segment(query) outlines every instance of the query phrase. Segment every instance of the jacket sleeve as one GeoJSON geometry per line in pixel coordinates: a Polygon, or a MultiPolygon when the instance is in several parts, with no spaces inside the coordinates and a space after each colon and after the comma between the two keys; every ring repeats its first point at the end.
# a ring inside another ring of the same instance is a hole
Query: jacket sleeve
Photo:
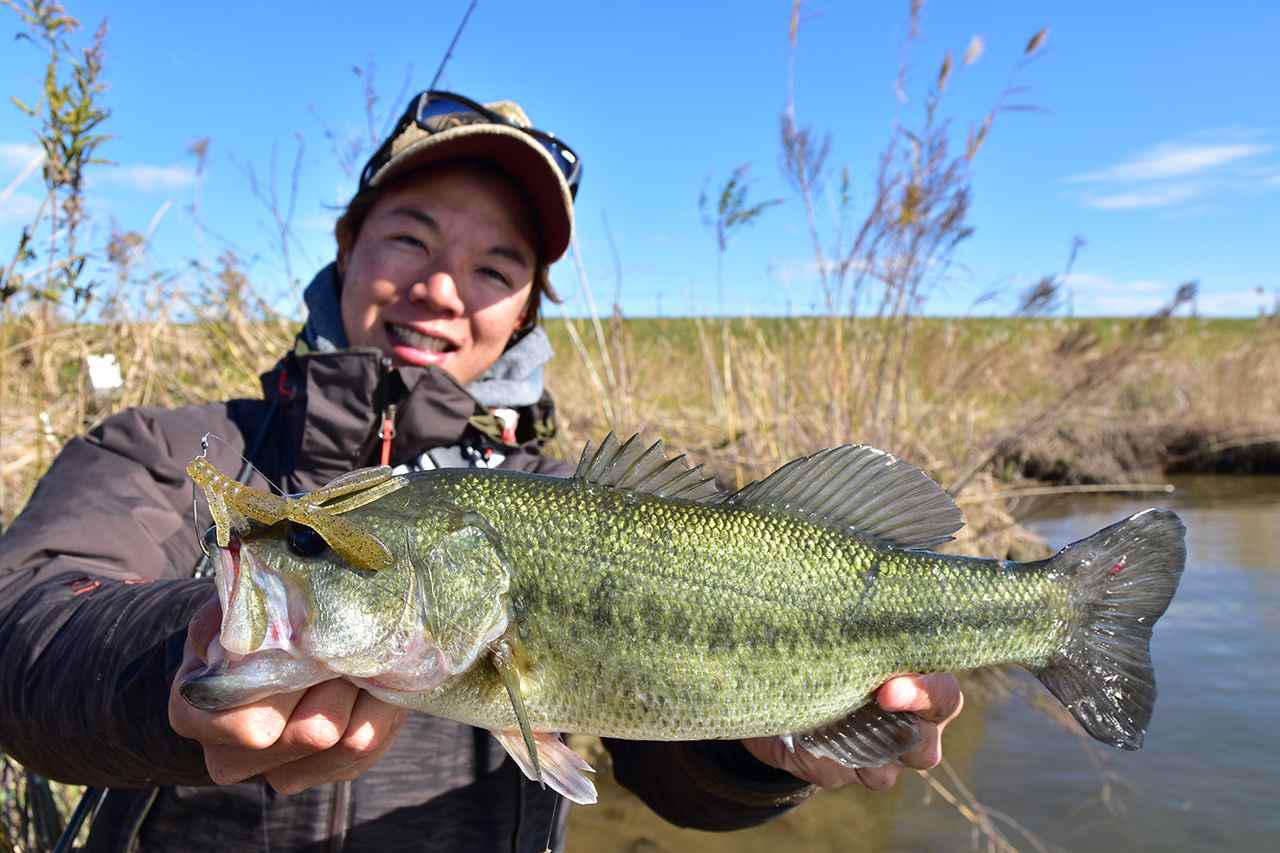
{"type": "Polygon", "coordinates": [[[36,488],[25,510],[0,539],[0,748],[32,771],[63,781],[100,786],[123,787],[157,783],[209,784],[200,748],[172,732],[167,719],[168,686],[181,658],[187,622],[213,594],[212,582],[188,579],[199,550],[191,519],[193,489],[183,465],[199,452],[199,434],[212,426],[236,444],[217,446],[215,464],[227,470],[239,452],[240,435],[231,421],[210,423],[210,408],[169,410],[130,410],[114,416],[65,447],[36,488]]]}
{"type": "Polygon", "coordinates": [[[620,784],[632,791],[656,813],[674,825],[707,831],[730,831],[754,826],[780,815],[807,799],[816,790],[813,786],[784,771],[759,762],[737,741],[647,742],[604,739],[614,762],[614,773],[620,784]]]}

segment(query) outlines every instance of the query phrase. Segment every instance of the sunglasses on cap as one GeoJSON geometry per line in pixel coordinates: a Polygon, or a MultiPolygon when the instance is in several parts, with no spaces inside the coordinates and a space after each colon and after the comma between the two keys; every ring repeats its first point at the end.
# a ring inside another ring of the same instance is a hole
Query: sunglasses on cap
{"type": "Polygon", "coordinates": [[[420,93],[409,106],[383,144],[368,161],[360,176],[360,188],[366,187],[377,172],[391,160],[393,143],[407,127],[414,125],[429,134],[439,133],[452,128],[469,124],[496,124],[515,128],[539,143],[550,155],[564,177],[572,197],[576,198],[581,176],[581,166],[579,158],[571,148],[552,134],[538,129],[524,126],[502,114],[463,96],[448,92],[432,90],[420,93]]]}

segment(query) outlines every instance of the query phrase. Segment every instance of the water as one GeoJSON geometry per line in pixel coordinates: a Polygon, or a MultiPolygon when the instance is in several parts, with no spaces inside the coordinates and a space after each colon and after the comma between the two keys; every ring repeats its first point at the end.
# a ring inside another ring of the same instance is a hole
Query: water
{"type": "MultiPolygon", "coordinates": [[[[1211,476],[1175,479],[1179,491],[1166,497],[1076,496],[1045,503],[1028,524],[1056,548],[1153,504],[1179,512],[1188,528],[1188,566],[1177,596],[1154,632],[1153,655],[1160,693],[1144,750],[1135,753],[1112,750],[1075,734],[1021,698],[972,703],[947,733],[945,752],[960,779],[983,804],[1008,816],[1035,836],[1032,841],[998,816],[995,823],[1019,850],[1109,851],[1113,850],[1222,851],[1272,850],[1280,844],[1280,813],[1275,792],[1280,789],[1280,478],[1211,476]]],[[[746,832],[717,835],[678,830],[654,818],[606,778],[601,779],[601,806],[573,809],[570,851],[605,851],[919,851],[987,849],[972,837],[972,824],[930,790],[923,779],[910,774],[890,794],[876,795],[850,789],[822,795],[782,819],[746,832]]],[[[1049,695],[1032,682],[1024,690],[1035,698],[1049,695]]],[[[955,781],[936,776],[955,791],[955,781]]]]}

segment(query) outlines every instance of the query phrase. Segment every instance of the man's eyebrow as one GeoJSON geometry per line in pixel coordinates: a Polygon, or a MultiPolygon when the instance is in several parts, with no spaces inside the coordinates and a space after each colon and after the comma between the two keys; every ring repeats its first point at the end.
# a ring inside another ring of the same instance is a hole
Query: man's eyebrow
{"type": "Polygon", "coordinates": [[[415,208],[405,207],[398,207],[389,212],[395,216],[404,216],[413,219],[433,231],[439,233],[441,229],[438,223],[431,216],[424,212],[415,208]]]}
{"type": "MultiPolygon", "coordinates": [[[[424,211],[410,207],[398,207],[390,210],[390,215],[407,217],[413,219],[437,234],[441,233],[442,229],[436,220],[424,211]]],[[[530,269],[534,266],[525,253],[514,247],[502,245],[498,245],[489,249],[487,253],[505,258],[519,264],[525,268],[530,269]]]]}
{"type": "Polygon", "coordinates": [[[531,268],[532,265],[525,254],[517,249],[512,247],[498,245],[488,250],[488,254],[495,255],[506,258],[521,265],[526,268],[531,268]]]}

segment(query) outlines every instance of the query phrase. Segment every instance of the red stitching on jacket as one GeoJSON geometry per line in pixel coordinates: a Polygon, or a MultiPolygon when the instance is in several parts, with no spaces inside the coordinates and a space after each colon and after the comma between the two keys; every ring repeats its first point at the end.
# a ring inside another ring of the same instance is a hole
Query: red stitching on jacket
{"type": "Polygon", "coordinates": [[[72,595],[76,596],[93,591],[102,586],[101,581],[88,578],[78,578],[67,583],[66,586],[70,587],[72,591],[72,595]]]}

